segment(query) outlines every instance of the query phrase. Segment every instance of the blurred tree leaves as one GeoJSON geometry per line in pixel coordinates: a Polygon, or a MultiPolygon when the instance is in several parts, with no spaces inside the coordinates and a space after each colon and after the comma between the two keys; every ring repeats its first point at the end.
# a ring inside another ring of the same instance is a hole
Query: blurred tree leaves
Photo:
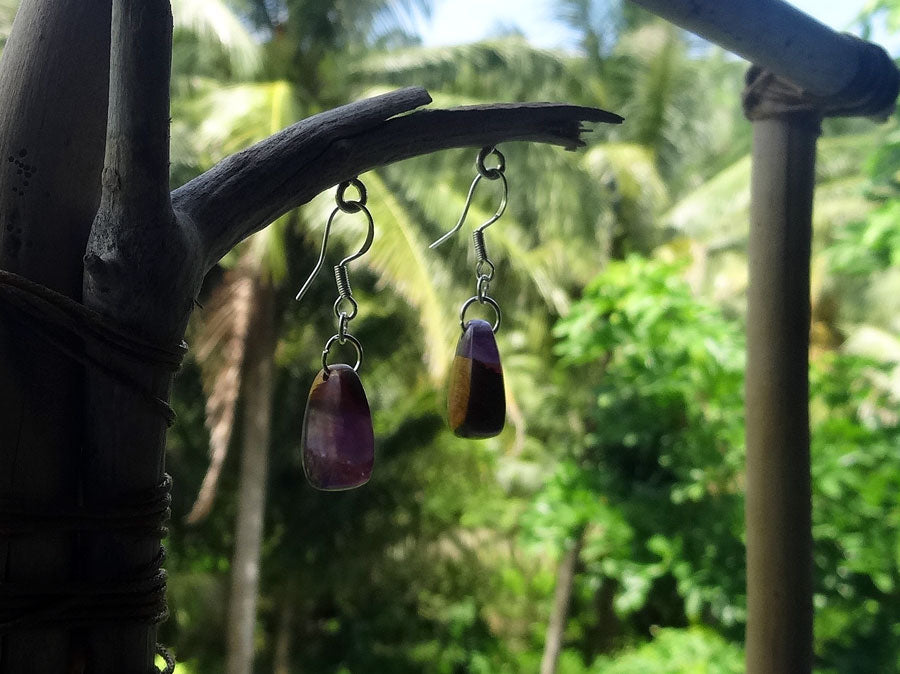
{"type": "MultiPolygon", "coordinates": [[[[507,216],[487,233],[498,268],[497,294],[506,314],[500,341],[510,398],[510,427],[498,438],[478,444],[452,438],[443,425],[444,394],[436,380],[453,346],[454,311],[472,284],[466,236],[436,255],[421,249],[456,220],[471,176],[471,151],[446,152],[385,168],[376,176],[380,249],[353,277],[362,312],[354,327],[366,347],[366,380],[378,438],[376,473],[367,488],[349,494],[315,494],[303,482],[297,446],[308,382],[315,373],[322,326],[331,323],[329,291],[321,290],[300,308],[286,295],[275,392],[270,487],[257,638],[260,670],[273,667],[277,642],[287,634],[293,672],[526,672],[538,670],[559,557],[577,535],[584,536],[559,672],[741,672],[744,607],[743,526],[743,329],[741,313],[750,134],[738,115],[742,65],[619,3],[565,2],[559,10],[580,34],[578,55],[535,49],[515,34],[475,45],[421,49],[403,25],[389,35],[380,3],[238,0],[228,3],[263,50],[259,68],[250,77],[227,48],[231,33],[182,25],[176,34],[175,80],[174,181],[179,183],[210,162],[278,126],[355,97],[410,83],[428,85],[440,106],[504,99],[557,99],[627,111],[627,124],[595,133],[583,156],[510,144],[507,152],[512,199],[507,216]],[[311,28],[333,19],[326,32],[311,28]]],[[[898,670],[898,442],[896,417],[900,353],[896,320],[899,140],[894,122],[876,131],[859,123],[830,124],[819,148],[815,319],[828,323],[831,336],[814,355],[812,381],[817,667],[821,673],[898,670]]],[[[198,672],[220,671],[225,593],[237,477],[233,462],[223,472],[220,503],[205,527],[189,530],[174,521],[169,542],[173,617],[162,634],[198,672]]],[[[179,422],[170,437],[169,467],[183,485],[198,485],[206,465],[202,391],[196,368],[189,364],[178,381],[179,422]]],[[[285,278],[306,278],[327,197],[307,206],[300,233],[286,226],[278,260],[285,278]]],[[[186,486],[176,491],[176,519],[189,507],[186,486]]],[[[477,218],[493,209],[487,191],[472,209],[477,218]]]]}

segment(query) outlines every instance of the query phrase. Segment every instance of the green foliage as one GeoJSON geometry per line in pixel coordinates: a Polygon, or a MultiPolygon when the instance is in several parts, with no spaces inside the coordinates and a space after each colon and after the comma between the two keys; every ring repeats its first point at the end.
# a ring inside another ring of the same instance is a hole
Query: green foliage
{"type": "Polygon", "coordinates": [[[2,52],[10,33],[13,21],[21,0],[0,0],[0,52],[2,52]]]}
{"type": "Polygon", "coordinates": [[[900,623],[900,603],[897,599],[900,582],[900,505],[896,499],[900,460],[900,421],[897,414],[897,395],[886,388],[885,365],[862,359],[832,356],[813,371],[813,426],[812,443],[814,536],[816,543],[816,646],[823,661],[838,671],[895,671],[900,664],[897,627],[900,623]]]}
{"type": "Polygon", "coordinates": [[[612,264],[588,286],[583,297],[555,330],[560,340],[558,351],[572,376],[593,382],[594,403],[583,411],[588,429],[541,496],[536,511],[550,516],[557,525],[589,523],[582,559],[595,587],[611,583],[613,609],[631,626],[627,633],[638,634],[648,627],[647,621],[661,618],[669,624],[704,621],[734,633],[743,618],[743,548],[740,540],[743,523],[740,472],[743,449],[742,404],[743,340],[739,328],[712,305],[697,299],[681,277],[683,266],[633,257],[612,264]]]}
{"type": "Polygon", "coordinates": [[[892,200],[880,207],[867,219],[851,223],[835,235],[835,240],[828,251],[832,269],[835,273],[857,276],[862,276],[898,266],[900,261],[900,203],[892,200]]]}
{"type": "MultiPolygon", "coordinates": [[[[742,401],[743,341],[739,325],[691,293],[677,265],[631,258],[610,265],[589,287],[557,329],[563,361],[593,383],[596,404],[586,412],[589,430],[547,483],[522,522],[528,540],[560,551],[572,536],[584,535],[582,582],[591,588],[609,588],[606,595],[620,622],[619,644],[643,636],[652,624],[676,625],[706,623],[728,638],[740,639],[743,625],[743,436],[742,401]]],[[[900,426],[890,377],[895,365],[835,354],[814,363],[811,382],[814,531],[816,546],[816,648],[822,667],[843,671],[892,671],[900,654],[895,633],[900,615],[896,592],[900,571],[900,513],[894,493],[900,471],[900,426]]],[[[608,671],[650,671],[657,641],[624,658],[608,671]]],[[[575,611],[574,618],[589,626],[594,616],[575,611]]],[[[728,645],[736,663],[740,650],[728,645]]]]}
{"type": "Polygon", "coordinates": [[[874,148],[865,164],[868,180],[867,190],[871,198],[881,204],[866,217],[855,220],[836,233],[829,247],[829,265],[836,275],[862,276],[882,271],[890,267],[896,267],[900,259],[900,181],[900,132],[895,128],[886,135],[880,147],[874,148]]]}
{"type": "MultiPolygon", "coordinates": [[[[417,49],[406,19],[426,3],[231,0],[207,4],[237,10],[238,21],[178,20],[174,64],[173,182],[181,183],[211,163],[315,111],[397,85],[426,84],[440,105],[523,99],[567,100],[626,112],[627,124],[595,134],[582,158],[545,147],[504,146],[512,196],[508,214],[487,233],[498,276],[492,289],[505,311],[500,343],[508,392],[509,427],[500,437],[479,444],[453,438],[446,430],[440,378],[459,332],[454,311],[472,291],[468,236],[433,252],[424,247],[454,223],[471,179],[471,151],[446,152],[397,164],[366,178],[379,233],[370,254],[352,269],[361,312],[353,328],[367,349],[363,377],[374,416],[378,457],[372,483],[353,493],[322,495],[304,485],[297,444],[307,389],[332,322],[333,286],[322,281],[299,307],[288,288],[278,295],[282,314],[257,641],[259,671],[272,670],[278,643],[291,643],[292,672],[537,672],[562,552],[581,544],[559,669],[562,674],[672,673],[713,674],[741,671],[744,621],[743,474],[743,327],[739,320],[740,272],[726,308],[714,283],[728,264],[744,269],[749,170],[747,125],[737,125],[741,66],[626,5],[577,0],[560,3],[560,15],[578,32],[581,54],[534,49],[517,35],[460,47],[417,49]],[[679,239],[658,250],[674,230],[679,239]]],[[[895,320],[900,136],[832,123],[820,145],[814,274],[819,294],[837,302],[834,349],[813,363],[811,388],[817,668],[823,673],[900,670],[897,480],[900,462],[896,396],[900,357],[895,320]],[[879,361],[849,356],[874,322],[884,348],[879,361]]],[[[189,363],[175,392],[180,418],[169,440],[169,468],[177,477],[170,556],[172,617],[161,635],[196,672],[221,671],[238,462],[227,462],[215,511],[201,528],[181,525],[208,461],[198,370],[189,363]]],[[[316,258],[322,221],[333,205],[328,194],[249,243],[286,279],[304,279],[316,258]]],[[[481,189],[470,214],[474,222],[492,213],[496,193],[481,189]]],[[[335,255],[358,242],[358,226],[335,227],[335,255]]]]}
{"type": "Polygon", "coordinates": [[[591,674],[739,674],[744,671],[743,652],[739,647],[726,641],[713,632],[701,628],[675,629],[670,628],[657,630],[652,642],[634,649],[618,653],[614,657],[600,658],[590,670],[591,674]]]}
{"type": "Polygon", "coordinates": [[[858,350],[859,343],[866,342],[873,329],[895,334],[900,326],[896,318],[900,309],[900,274],[897,269],[900,257],[900,140],[896,115],[887,124],[886,129],[875,136],[881,143],[869,149],[868,157],[858,157],[865,170],[861,175],[857,167],[857,194],[863,197],[863,206],[837,226],[827,230],[822,253],[824,299],[834,307],[827,312],[838,330],[847,336],[847,346],[859,354],[882,355],[869,349],[858,350]]]}
{"type": "Polygon", "coordinates": [[[861,12],[859,18],[866,39],[870,39],[869,37],[872,31],[873,20],[881,18],[885,19],[888,29],[892,32],[897,32],[900,28],[900,4],[895,0],[869,0],[861,12]]]}

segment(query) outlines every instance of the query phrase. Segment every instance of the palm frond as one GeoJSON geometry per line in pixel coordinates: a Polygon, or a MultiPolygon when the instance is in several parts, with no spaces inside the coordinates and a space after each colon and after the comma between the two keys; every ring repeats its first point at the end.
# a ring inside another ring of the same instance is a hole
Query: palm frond
{"type": "Polygon", "coordinates": [[[213,506],[219,481],[232,436],[254,300],[254,292],[259,266],[251,249],[247,248],[237,266],[226,273],[223,282],[217,289],[197,325],[195,337],[195,357],[200,367],[203,388],[206,395],[205,418],[210,437],[210,463],[193,506],[185,521],[195,525],[207,517],[213,506]]]}
{"type": "MultiPolygon", "coordinates": [[[[214,81],[199,80],[194,83],[194,94],[191,100],[178,103],[183,116],[192,119],[194,123],[174,125],[172,135],[172,150],[173,164],[192,164],[202,169],[279,131],[301,118],[302,113],[293,84],[283,80],[237,84],[222,88],[214,81]]],[[[297,214],[288,213],[269,226],[253,235],[247,244],[258,256],[261,272],[276,283],[286,274],[285,231],[297,214]]]]}
{"type": "Polygon", "coordinates": [[[252,256],[258,261],[260,276],[266,279],[275,285],[284,279],[287,273],[287,250],[285,242],[286,231],[293,226],[298,216],[296,209],[284,215],[262,230],[252,235],[244,244],[250,248],[252,256]]]}
{"type": "Polygon", "coordinates": [[[523,38],[515,36],[472,44],[423,48],[419,47],[364,54],[348,66],[348,77],[355,82],[396,86],[416,83],[446,95],[469,98],[468,103],[492,100],[564,100],[575,103],[600,104],[607,98],[604,85],[596,78],[581,77],[579,61],[559,52],[534,47],[523,38]]]}
{"type": "Polygon", "coordinates": [[[207,84],[198,81],[195,95],[191,101],[184,104],[185,112],[198,122],[193,137],[197,154],[205,165],[210,165],[279,131],[302,117],[302,112],[292,84],[284,80],[245,83],[222,87],[213,81],[207,84]]]}
{"type": "Polygon", "coordinates": [[[249,76],[257,72],[262,62],[262,47],[254,38],[248,29],[223,0],[174,0],[172,7],[175,27],[194,34],[206,45],[215,45],[223,49],[237,75],[249,76]]]}
{"type": "Polygon", "coordinates": [[[627,125],[610,131],[611,137],[644,145],[653,151],[658,170],[665,179],[673,196],[692,187],[686,180],[697,175],[703,176],[721,167],[714,162],[723,155],[729,163],[746,150],[746,133],[734,133],[741,118],[739,108],[740,66],[724,58],[720,52],[695,52],[684,32],[661,21],[653,20],[622,36],[604,70],[618,96],[612,106],[627,119],[627,125]],[[732,144],[740,149],[736,156],[722,140],[738,137],[732,144]]]}
{"type": "Polygon", "coordinates": [[[383,7],[373,17],[369,39],[371,43],[383,42],[385,36],[399,33],[414,37],[417,31],[417,22],[431,17],[432,4],[431,0],[394,0],[383,3],[383,7]]]}
{"type": "MultiPolygon", "coordinates": [[[[741,239],[745,238],[749,222],[751,161],[750,155],[745,155],[688,193],[660,217],[662,221],[679,232],[716,247],[716,241],[741,239]]],[[[814,220],[817,228],[829,228],[861,217],[873,207],[873,203],[864,198],[864,180],[857,172],[863,157],[879,144],[882,132],[877,130],[869,134],[820,138],[816,172],[817,189],[815,197],[814,220]]]]}
{"type": "Polygon", "coordinates": [[[747,232],[750,196],[749,187],[751,163],[749,154],[718,173],[679,201],[661,216],[662,221],[685,235],[707,241],[713,241],[718,238],[733,238],[737,232],[747,232]]]}
{"type": "Polygon", "coordinates": [[[597,2],[593,0],[559,0],[556,4],[556,18],[576,34],[582,51],[590,58],[598,60],[607,54],[623,26],[620,2],[597,2]]]}
{"type": "Polygon", "coordinates": [[[598,191],[605,189],[614,205],[617,228],[631,240],[631,244],[648,250],[656,243],[660,232],[656,216],[669,200],[666,184],[659,173],[652,149],[642,144],[609,142],[598,145],[590,149],[583,158],[584,169],[593,177],[598,191]]]}

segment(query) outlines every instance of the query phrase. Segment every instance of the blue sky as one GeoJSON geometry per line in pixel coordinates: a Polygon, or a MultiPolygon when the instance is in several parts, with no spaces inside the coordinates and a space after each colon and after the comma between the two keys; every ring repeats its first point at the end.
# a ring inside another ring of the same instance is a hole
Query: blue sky
{"type": "MultiPolygon", "coordinates": [[[[565,28],[554,21],[554,0],[436,0],[432,21],[421,23],[420,30],[426,45],[446,45],[476,41],[496,31],[499,26],[516,26],[524,32],[532,43],[542,47],[562,47],[571,46],[571,36],[565,28]]],[[[838,30],[847,30],[867,0],[794,0],[792,4],[826,24],[838,30]]],[[[885,45],[893,54],[900,48],[900,42],[895,38],[885,45]]],[[[875,39],[886,39],[885,35],[876,35],[875,39]]]]}

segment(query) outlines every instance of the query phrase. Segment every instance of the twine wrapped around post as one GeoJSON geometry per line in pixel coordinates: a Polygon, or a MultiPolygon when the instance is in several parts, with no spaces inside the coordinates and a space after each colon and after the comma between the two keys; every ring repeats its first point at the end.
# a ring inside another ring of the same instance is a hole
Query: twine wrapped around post
{"type": "MultiPolygon", "coordinates": [[[[116,365],[117,358],[142,362],[170,371],[177,370],[186,351],[184,343],[175,348],[160,347],[139,339],[95,312],[63,295],[15,274],[0,270],[0,306],[11,310],[6,313],[68,356],[140,392],[149,406],[164,417],[168,426],[175,422],[175,413],[167,403],[149,393],[116,365]],[[103,361],[91,355],[86,343],[100,344],[112,358],[103,361]]],[[[138,570],[132,578],[107,582],[75,582],[55,584],[0,581],[0,634],[48,626],[73,628],[125,622],[158,625],[167,619],[165,557],[165,550],[161,545],[158,554],[146,568],[138,570]]],[[[109,533],[139,539],[159,540],[167,534],[166,524],[171,516],[171,477],[167,475],[154,489],[130,495],[102,510],[81,507],[62,509],[47,508],[44,504],[18,501],[10,498],[0,500],[0,536],[7,538],[37,536],[50,533],[81,532],[109,533]]],[[[174,673],[175,662],[172,654],[158,644],[157,651],[166,663],[164,674],[174,673]]]]}

